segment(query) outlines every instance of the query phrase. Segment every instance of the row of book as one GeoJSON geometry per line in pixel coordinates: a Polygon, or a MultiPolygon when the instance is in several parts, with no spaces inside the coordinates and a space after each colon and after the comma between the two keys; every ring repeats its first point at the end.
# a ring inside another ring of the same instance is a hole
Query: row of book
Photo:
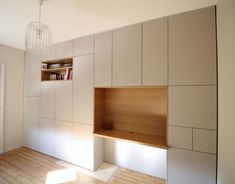
{"type": "Polygon", "coordinates": [[[50,80],[72,80],[73,72],[72,68],[66,68],[65,72],[57,73],[51,73],[50,76],[50,80]]]}

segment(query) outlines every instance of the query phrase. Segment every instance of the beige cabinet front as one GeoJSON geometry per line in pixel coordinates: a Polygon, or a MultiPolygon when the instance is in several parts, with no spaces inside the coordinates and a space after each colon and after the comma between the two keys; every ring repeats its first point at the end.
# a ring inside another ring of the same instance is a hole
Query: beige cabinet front
{"type": "Polygon", "coordinates": [[[74,44],[73,40],[71,40],[57,44],[57,58],[60,59],[73,57],[73,42],[74,44]]]}
{"type": "Polygon", "coordinates": [[[201,85],[216,84],[216,36],[215,13],[215,7],[210,7],[186,13],[175,15],[169,17],[169,81],[170,85],[201,85]]]}
{"type": "Polygon", "coordinates": [[[51,156],[54,156],[54,120],[45,118],[40,118],[40,132],[39,130],[40,138],[40,152],[47,154],[51,156]]]}
{"type": "Polygon", "coordinates": [[[54,119],[55,115],[55,82],[53,81],[48,81],[44,82],[41,82],[40,102],[40,116],[46,118],[50,118],[54,119]]]}
{"type": "Polygon", "coordinates": [[[74,56],[78,56],[83,55],[92,54],[94,51],[94,35],[90,35],[88,36],[82,37],[74,40],[74,56]]]}
{"type": "Polygon", "coordinates": [[[29,52],[25,52],[25,65],[24,82],[24,96],[40,96],[40,77],[41,69],[40,71],[41,65],[41,58],[32,54],[29,52]]]}
{"type": "Polygon", "coordinates": [[[55,157],[56,157],[65,161],[71,162],[71,149],[72,131],[72,124],[71,122],[61,121],[57,121],[56,119],[55,123],[54,138],[54,147],[55,157]]]}
{"type": "Polygon", "coordinates": [[[95,35],[95,51],[94,70],[94,82],[96,87],[109,87],[111,86],[112,74],[112,31],[110,31],[101,33],[95,35]]]}
{"type": "Polygon", "coordinates": [[[73,83],[73,121],[76,122],[90,124],[94,123],[93,122],[93,92],[93,55],[87,55],[83,56],[75,57],[74,62],[73,83]]]}
{"type": "Polygon", "coordinates": [[[143,24],[143,62],[142,67],[143,75],[142,77],[144,86],[165,85],[167,85],[167,81],[168,75],[167,70],[168,72],[168,60],[167,62],[168,57],[167,55],[168,53],[167,48],[168,50],[167,25],[167,18],[160,18],[162,19],[158,19],[144,23],[143,24]]]}
{"type": "Polygon", "coordinates": [[[56,92],[55,115],[55,119],[58,120],[72,121],[72,85],[72,81],[57,81],[56,84],[56,92]]]}
{"type": "Polygon", "coordinates": [[[93,127],[90,125],[82,124],[78,123],[74,123],[73,125],[72,138],[72,163],[73,163],[81,167],[91,170],[93,170],[94,166],[94,150],[93,133],[92,135],[93,127]]]}
{"type": "Polygon", "coordinates": [[[24,100],[24,131],[23,142],[24,146],[28,147],[34,150],[39,151],[39,106],[40,100],[39,102],[39,97],[25,97],[24,100]]]}
{"type": "Polygon", "coordinates": [[[141,84],[141,24],[136,24],[138,25],[134,25],[127,27],[121,28],[113,31],[113,86],[140,86],[141,84]]]}

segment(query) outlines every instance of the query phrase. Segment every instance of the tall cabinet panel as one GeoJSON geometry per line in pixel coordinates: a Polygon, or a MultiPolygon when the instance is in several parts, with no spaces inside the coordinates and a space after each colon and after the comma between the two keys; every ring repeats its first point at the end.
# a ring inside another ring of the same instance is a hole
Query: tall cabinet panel
{"type": "Polygon", "coordinates": [[[54,132],[55,134],[54,138],[55,144],[54,149],[55,147],[54,153],[55,151],[55,157],[66,161],[71,162],[71,149],[72,131],[72,124],[71,122],[61,121],[57,121],[56,119],[55,124],[55,128],[54,132]]]}
{"type": "Polygon", "coordinates": [[[39,151],[39,102],[39,97],[25,97],[24,100],[24,131],[23,142],[24,146],[31,148],[31,149],[39,151]]]}
{"type": "Polygon", "coordinates": [[[72,81],[57,81],[56,84],[56,92],[55,115],[55,119],[59,120],[72,121],[72,100],[73,102],[72,95],[72,81]]]}
{"type": "Polygon", "coordinates": [[[167,77],[168,79],[167,72],[168,68],[167,67],[168,52],[167,50],[168,46],[167,29],[168,29],[167,24],[167,18],[160,18],[162,19],[158,19],[144,23],[143,26],[143,69],[142,67],[143,73],[143,85],[149,86],[160,85],[167,85],[167,77]]]}
{"type": "Polygon", "coordinates": [[[94,169],[94,151],[93,134],[92,136],[93,129],[91,125],[87,125],[78,123],[74,123],[73,125],[72,142],[72,162],[77,165],[84,168],[92,170],[94,169]]]}
{"type": "Polygon", "coordinates": [[[57,44],[57,58],[61,59],[62,58],[68,58],[73,57],[73,45],[74,47],[73,42],[74,44],[73,40],[71,40],[57,44]]]}
{"type": "Polygon", "coordinates": [[[75,58],[74,60],[73,85],[73,121],[76,122],[92,124],[93,122],[93,105],[94,101],[93,90],[93,55],[86,55],[84,56],[80,56],[75,58]]]}
{"type": "Polygon", "coordinates": [[[45,118],[40,118],[40,151],[45,154],[47,154],[53,156],[54,156],[54,120],[45,118]]]}
{"type": "Polygon", "coordinates": [[[177,15],[170,16],[169,19],[169,81],[170,85],[199,85],[216,84],[216,36],[215,13],[215,6],[177,15]]]}
{"type": "Polygon", "coordinates": [[[141,84],[141,24],[136,24],[138,25],[133,25],[131,26],[118,29],[113,31],[113,86],[140,86],[141,84]]]}
{"type": "Polygon", "coordinates": [[[24,96],[39,96],[40,94],[40,75],[41,69],[40,71],[41,63],[41,58],[32,54],[28,52],[25,52],[25,63],[24,88],[24,96]]]}
{"type": "Polygon", "coordinates": [[[94,76],[94,82],[96,87],[106,87],[111,86],[112,72],[112,31],[108,31],[110,32],[106,32],[100,33],[95,35],[95,49],[94,76]]]}
{"type": "Polygon", "coordinates": [[[74,56],[84,55],[88,54],[92,54],[94,51],[94,35],[89,35],[91,36],[87,36],[79,38],[75,40],[74,41],[74,56]]]}
{"type": "Polygon", "coordinates": [[[54,119],[55,115],[55,82],[53,81],[47,81],[45,82],[41,82],[41,86],[40,105],[40,116],[46,118],[50,118],[54,119]]]}

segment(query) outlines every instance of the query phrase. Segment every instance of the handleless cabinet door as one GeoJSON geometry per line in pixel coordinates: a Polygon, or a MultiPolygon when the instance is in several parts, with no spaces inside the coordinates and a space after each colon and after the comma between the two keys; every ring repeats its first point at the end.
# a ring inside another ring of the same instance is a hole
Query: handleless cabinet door
{"type": "Polygon", "coordinates": [[[162,19],[158,19],[144,23],[143,26],[143,77],[143,85],[147,86],[162,85],[167,85],[167,69],[167,60],[168,56],[167,55],[168,53],[167,48],[168,50],[167,42],[168,44],[167,37],[167,18],[160,18],[162,19]]]}
{"type": "Polygon", "coordinates": [[[95,86],[98,87],[109,87],[111,86],[112,72],[112,31],[110,31],[108,32],[100,33],[95,35],[95,50],[94,77],[95,86]]]}
{"type": "Polygon", "coordinates": [[[136,24],[138,25],[134,25],[114,30],[113,35],[113,86],[140,86],[141,84],[141,24],[136,24]]]}
{"type": "Polygon", "coordinates": [[[48,61],[57,59],[57,45],[55,44],[53,44],[49,51],[48,55],[47,55],[43,57],[43,61],[48,61]]]}
{"type": "Polygon", "coordinates": [[[40,152],[53,156],[54,156],[54,120],[45,118],[40,118],[40,152]]]}
{"type": "Polygon", "coordinates": [[[74,60],[73,83],[73,121],[75,122],[92,124],[93,122],[93,110],[94,112],[93,105],[94,101],[93,88],[93,55],[86,55],[84,56],[80,56],[75,58],[74,60]]]}
{"type": "Polygon", "coordinates": [[[94,156],[94,148],[93,135],[92,133],[93,129],[91,125],[79,124],[80,123],[75,123],[73,124],[72,139],[72,162],[77,165],[84,168],[91,170],[93,170],[94,156]]]}
{"type": "Polygon", "coordinates": [[[31,148],[31,149],[39,151],[39,105],[40,101],[39,97],[25,97],[24,100],[24,140],[24,146],[31,148]]]}
{"type": "Polygon", "coordinates": [[[72,81],[57,81],[56,84],[56,102],[55,115],[55,119],[59,120],[72,121],[72,85],[72,81]]]}
{"type": "Polygon", "coordinates": [[[25,52],[25,67],[24,84],[24,95],[27,96],[40,96],[40,88],[41,64],[41,58],[32,54],[28,52],[25,52]]]}
{"type": "Polygon", "coordinates": [[[216,84],[216,36],[215,13],[215,7],[210,7],[202,9],[180,14],[171,16],[169,18],[169,81],[170,85],[199,85],[216,84]]]}
{"type": "Polygon", "coordinates": [[[82,37],[75,40],[74,41],[74,56],[78,56],[83,55],[92,54],[94,51],[94,35],[90,35],[88,36],[82,37]]]}
{"type": "Polygon", "coordinates": [[[72,124],[71,122],[61,121],[57,121],[56,119],[55,124],[55,134],[54,138],[55,142],[55,157],[56,157],[65,161],[71,162],[71,149],[72,131],[72,124]]]}
{"type": "Polygon", "coordinates": [[[45,82],[41,82],[41,88],[40,105],[40,116],[45,118],[49,118],[53,119],[55,116],[55,82],[53,81],[47,81],[45,82]]]}
{"type": "Polygon", "coordinates": [[[61,59],[64,58],[68,58],[73,57],[73,40],[71,40],[57,44],[57,58],[61,59]]]}

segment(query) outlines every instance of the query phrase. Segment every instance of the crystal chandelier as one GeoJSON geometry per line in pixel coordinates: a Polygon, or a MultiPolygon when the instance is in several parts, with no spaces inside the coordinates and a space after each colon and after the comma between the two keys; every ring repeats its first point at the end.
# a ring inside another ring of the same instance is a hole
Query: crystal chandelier
{"type": "Polygon", "coordinates": [[[52,43],[52,38],[51,33],[49,27],[45,24],[41,23],[41,6],[44,4],[42,3],[46,0],[39,0],[39,21],[34,21],[32,22],[27,26],[25,44],[25,50],[37,55],[44,56],[48,55],[50,51],[52,43]]]}

